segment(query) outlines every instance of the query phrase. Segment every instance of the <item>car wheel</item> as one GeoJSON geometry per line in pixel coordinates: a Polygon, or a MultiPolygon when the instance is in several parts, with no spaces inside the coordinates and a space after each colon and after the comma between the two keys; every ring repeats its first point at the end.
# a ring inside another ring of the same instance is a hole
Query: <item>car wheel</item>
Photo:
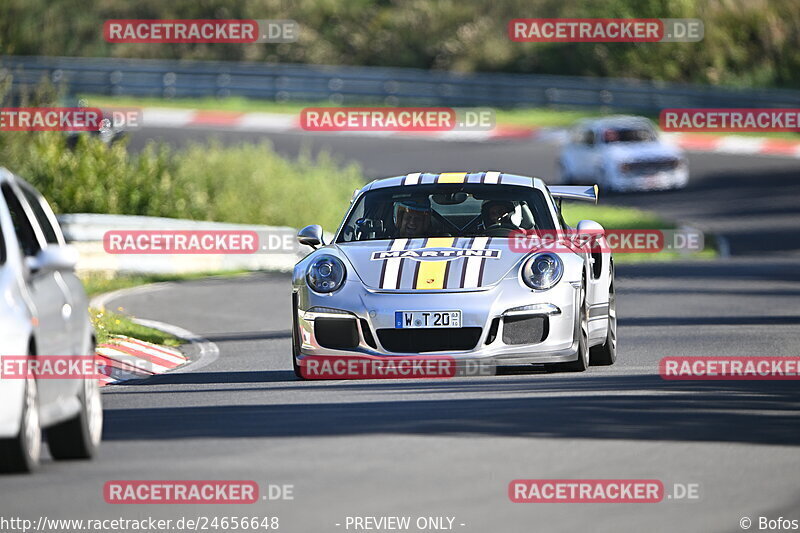
{"type": "Polygon", "coordinates": [[[605,366],[611,365],[615,363],[617,356],[617,319],[616,312],[614,283],[612,279],[609,290],[608,326],[606,339],[603,345],[593,347],[590,351],[590,356],[591,364],[605,366]]]}
{"type": "Polygon", "coordinates": [[[53,459],[88,459],[94,456],[101,440],[103,421],[102,400],[97,379],[91,377],[83,380],[83,385],[79,394],[79,399],[81,406],[80,412],[73,418],[49,428],[47,432],[48,445],[53,459]]]}
{"type": "Polygon", "coordinates": [[[585,284],[581,286],[579,318],[578,321],[578,356],[576,360],[565,363],[561,363],[558,368],[563,371],[572,372],[581,372],[586,370],[589,365],[588,326],[588,314],[586,308],[586,295],[585,284]]]}
{"type": "Polygon", "coordinates": [[[39,408],[38,389],[36,381],[33,377],[28,377],[25,382],[23,406],[19,434],[13,438],[0,440],[0,472],[30,472],[36,469],[39,464],[41,453],[42,435],[39,416],[39,408]]]}

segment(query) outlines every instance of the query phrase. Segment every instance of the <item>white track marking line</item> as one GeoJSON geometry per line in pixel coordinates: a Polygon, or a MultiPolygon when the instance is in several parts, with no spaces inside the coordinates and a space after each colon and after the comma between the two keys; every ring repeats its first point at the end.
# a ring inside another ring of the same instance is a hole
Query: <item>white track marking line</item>
{"type": "Polygon", "coordinates": [[[198,358],[181,367],[180,367],[170,373],[185,373],[202,368],[209,365],[217,360],[219,356],[219,349],[216,344],[181,327],[153,320],[136,318],[132,320],[138,324],[160,330],[177,337],[184,339],[197,346],[199,350],[198,358]]]}
{"type": "MultiPolygon", "coordinates": [[[[202,368],[211,364],[219,358],[219,349],[216,344],[181,327],[158,321],[135,318],[133,322],[165,332],[188,341],[198,347],[199,351],[198,358],[172,371],[171,373],[185,373],[202,368]]],[[[91,300],[90,305],[94,307],[104,309],[113,300],[126,296],[162,290],[175,284],[169,282],[165,282],[118,290],[97,296],[91,300]]]]}

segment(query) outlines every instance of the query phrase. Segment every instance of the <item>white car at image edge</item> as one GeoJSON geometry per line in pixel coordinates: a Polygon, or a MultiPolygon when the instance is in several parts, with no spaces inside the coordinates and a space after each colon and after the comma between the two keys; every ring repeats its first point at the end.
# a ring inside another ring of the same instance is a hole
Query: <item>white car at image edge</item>
{"type": "Polygon", "coordinates": [[[662,139],[649,119],[643,117],[625,116],[616,116],[581,121],[573,127],[559,157],[558,164],[563,185],[579,182],[596,182],[604,191],[634,191],[676,189],[685,187],[689,179],[688,163],[683,151],[662,139]]]}
{"type": "MultiPolygon", "coordinates": [[[[69,357],[94,355],[95,336],[88,312],[88,301],[82,284],[74,272],[78,251],[66,244],[60,228],[47,202],[31,185],[0,167],[0,318],[0,356],[60,356],[69,357]]],[[[26,472],[35,469],[39,462],[42,449],[42,430],[46,428],[49,453],[55,459],[87,459],[93,456],[101,439],[103,416],[97,377],[54,379],[38,376],[21,377],[0,374],[0,472],[26,472]]]]}

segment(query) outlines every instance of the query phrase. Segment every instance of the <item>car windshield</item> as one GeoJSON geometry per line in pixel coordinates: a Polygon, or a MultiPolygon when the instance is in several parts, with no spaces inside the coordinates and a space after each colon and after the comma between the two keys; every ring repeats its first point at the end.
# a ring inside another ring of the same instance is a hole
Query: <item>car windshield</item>
{"type": "Polygon", "coordinates": [[[538,188],[516,186],[475,184],[431,184],[377,189],[368,192],[360,197],[342,228],[337,239],[338,243],[401,238],[454,237],[473,237],[482,236],[509,237],[514,230],[552,230],[556,228],[544,194],[538,188]]]}
{"type": "Polygon", "coordinates": [[[647,142],[651,142],[656,140],[655,132],[651,129],[646,127],[627,127],[623,128],[608,128],[603,131],[601,137],[604,143],[624,143],[647,142]]]}

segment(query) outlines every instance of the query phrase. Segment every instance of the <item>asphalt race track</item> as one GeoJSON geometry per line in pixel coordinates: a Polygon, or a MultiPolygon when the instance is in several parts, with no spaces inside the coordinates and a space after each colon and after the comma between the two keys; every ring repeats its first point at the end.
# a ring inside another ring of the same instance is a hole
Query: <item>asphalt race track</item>
{"type": "MultiPolygon", "coordinates": [[[[218,359],[202,359],[187,372],[164,375],[139,384],[107,387],[105,394],[106,428],[99,458],[91,463],[46,463],[36,475],[0,478],[2,504],[28,518],[174,517],[211,515],[280,517],[281,532],[343,532],[346,516],[453,516],[455,530],[469,532],[631,531],[738,532],[741,517],[800,518],[800,389],[797,381],[664,382],[658,375],[658,361],[665,356],[734,355],[798,356],[800,348],[800,160],[773,157],[691,154],[692,183],[685,191],[614,196],[600,201],[645,207],[726,237],[732,257],[702,262],[618,266],[619,360],[613,367],[593,367],[583,374],[529,374],[447,380],[297,382],[290,368],[289,275],[267,274],[166,284],[113,301],[135,315],[181,326],[217,344],[218,359]],[[248,506],[111,506],[103,501],[103,484],[113,479],[251,479],[261,484],[294,484],[294,501],[264,501],[248,506]],[[661,479],[670,495],[674,484],[699,483],[701,499],[688,502],[670,498],[655,504],[512,504],[507,497],[508,482],[518,478],[557,479],[630,478],[661,479]]],[[[345,160],[357,160],[375,177],[419,170],[496,170],[553,177],[555,149],[550,145],[518,141],[479,144],[339,136],[213,132],[224,142],[270,138],[281,153],[294,154],[303,146],[332,151],[345,160]]],[[[134,150],[151,137],[178,144],[212,134],[205,130],[142,130],[132,136],[134,150]]]]}

